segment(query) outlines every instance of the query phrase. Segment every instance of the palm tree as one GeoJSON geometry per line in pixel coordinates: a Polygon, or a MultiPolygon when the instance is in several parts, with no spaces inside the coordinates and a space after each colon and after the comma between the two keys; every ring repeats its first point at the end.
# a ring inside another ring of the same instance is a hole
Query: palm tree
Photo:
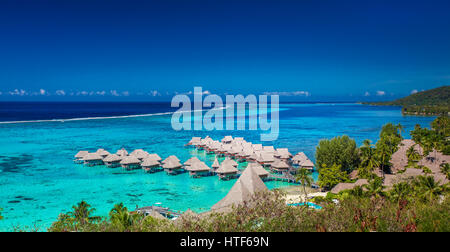
{"type": "Polygon", "coordinates": [[[93,221],[97,221],[101,218],[97,216],[91,216],[92,214],[95,210],[95,208],[92,208],[89,204],[84,201],[82,201],[77,205],[72,207],[73,211],[70,213],[74,220],[82,225],[89,223],[93,221]]]}
{"type": "Polygon", "coordinates": [[[431,201],[431,200],[440,195],[441,195],[444,190],[444,187],[439,185],[434,179],[434,177],[430,176],[419,176],[415,181],[415,185],[418,189],[423,199],[431,201]]]}
{"type": "Polygon", "coordinates": [[[363,186],[367,189],[368,194],[376,197],[382,195],[383,193],[384,186],[383,185],[382,179],[377,177],[369,181],[369,184],[363,186]]]}
{"type": "Polygon", "coordinates": [[[441,165],[440,171],[444,174],[445,174],[447,179],[450,179],[450,164],[446,163],[445,163],[441,165]]]}
{"type": "Polygon", "coordinates": [[[124,207],[123,203],[119,203],[121,204],[116,204],[109,214],[111,222],[114,225],[122,228],[122,230],[128,230],[128,228],[132,226],[134,221],[133,216],[129,214],[128,209],[124,207]]]}
{"type": "Polygon", "coordinates": [[[421,157],[419,153],[415,148],[416,144],[413,145],[407,149],[406,154],[407,154],[408,162],[412,163],[416,163],[421,157]]]}
{"type": "Polygon", "coordinates": [[[299,168],[301,169],[298,169],[296,175],[295,174],[296,181],[301,183],[303,187],[305,198],[305,203],[307,198],[306,186],[311,186],[311,185],[313,182],[312,174],[311,171],[308,170],[303,168],[299,168]]]}
{"type": "Polygon", "coordinates": [[[402,132],[404,132],[404,129],[403,124],[402,126],[399,122],[396,127],[398,131],[400,138],[402,138],[402,132]]]}
{"type": "Polygon", "coordinates": [[[363,146],[360,147],[361,153],[361,167],[366,168],[370,172],[372,172],[375,167],[379,167],[380,164],[377,159],[375,151],[376,151],[373,147],[370,140],[367,139],[363,141],[363,146]]]}
{"type": "Polygon", "coordinates": [[[400,183],[394,184],[392,189],[389,191],[389,195],[393,200],[398,201],[399,201],[403,199],[407,196],[410,195],[411,189],[410,185],[406,182],[402,182],[400,183]]]}

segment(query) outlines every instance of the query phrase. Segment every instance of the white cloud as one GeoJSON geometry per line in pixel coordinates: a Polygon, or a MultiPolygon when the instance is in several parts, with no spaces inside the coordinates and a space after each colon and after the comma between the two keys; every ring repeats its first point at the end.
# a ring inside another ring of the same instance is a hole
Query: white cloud
{"type": "Polygon", "coordinates": [[[55,94],[56,92],[56,95],[61,96],[65,96],[66,94],[64,90],[56,90],[55,94]]]}
{"type": "Polygon", "coordinates": [[[104,96],[106,93],[106,91],[97,91],[96,94],[102,96],[104,96]]]}
{"type": "Polygon", "coordinates": [[[10,91],[9,94],[13,96],[17,95],[19,96],[23,96],[28,94],[25,90],[21,89],[20,90],[18,89],[13,90],[15,91],[10,91]]]}
{"type": "Polygon", "coordinates": [[[40,95],[46,95],[47,94],[46,90],[42,89],[40,89],[39,92],[40,95]]]}
{"type": "Polygon", "coordinates": [[[307,91],[293,91],[291,92],[265,92],[262,94],[267,95],[271,95],[288,96],[310,96],[311,94],[307,91]]]}
{"type": "Polygon", "coordinates": [[[370,94],[367,90],[364,94],[364,96],[367,96],[365,97],[370,96],[370,94]]]}
{"type": "Polygon", "coordinates": [[[385,91],[377,91],[376,94],[378,96],[384,96],[386,94],[385,91]]]}
{"type": "Polygon", "coordinates": [[[419,90],[415,89],[411,91],[411,95],[412,94],[418,93],[418,91],[419,90]]]}
{"type": "Polygon", "coordinates": [[[149,94],[151,96],[155,96],[153,97],[157,96],[161,96],[161,94],[156,90],[152,90],[154,91],[150,91],[149,94]]]}
{"type": "Polygon", "coordinates": [[[130,95],[129,91],[123,91],[122,94],[124,96],[129,96],[130,95]]]}
{"type": "Polygon", "coordinates": [[[120,96],[116,90],[111,90],[110,93],[112,96],[120,96]]]}
{"type": "Polygon", "coordinates": [[[80,96],[85,96],[89,94],[87,91],[80,91],[82,92],[77,92],[76,95],[78,96],[82,95],[80,96]]]}

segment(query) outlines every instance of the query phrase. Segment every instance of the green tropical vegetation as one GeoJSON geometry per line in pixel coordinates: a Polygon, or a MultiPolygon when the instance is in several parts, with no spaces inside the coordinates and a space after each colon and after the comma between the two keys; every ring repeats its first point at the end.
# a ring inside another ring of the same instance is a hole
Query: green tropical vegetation
{"type": "Polygon", "coordinates": [[[295,176],[296,182],[300,182],[303,188],[305,197],[305,202],[307,198],[307,192],[306,187],[310,187],[313,182],[314,182],[312,176],[312,172],[304,168],[299,168],[301,169],[298,169],[296,174],[295,176]]]}
{"type": "Polygon", "coordinates": [[[439,151],[446,155],[450,155],[450,118],[447,116],[442,116],[435,119],[431,124],[431,129],[423,128],[419,125],[416,125],[414,130],[410,133],[414,141],[422,147],[424,151],[424,155],[428,155],[434,151],[434,157],[436,157],[436,151],[439,151]]]}
{"type": "Polygon", "coordinates": [[[402,113],[406,115],[447,115],[450,111],[450,86],[442,86],[442,87],[415,93],[403,98],[392,101],[384,102],[367,102],[363,104],[390,106],[402,106],[402,113]]]}

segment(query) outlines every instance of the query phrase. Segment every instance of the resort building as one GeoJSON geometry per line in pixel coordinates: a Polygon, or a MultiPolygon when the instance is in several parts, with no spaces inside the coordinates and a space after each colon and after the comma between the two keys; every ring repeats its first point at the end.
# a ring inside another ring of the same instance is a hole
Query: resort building
{"type": "Polygon", "coordinates": [[[155,159],[151,157],[146,157],[141,164],[142,169],[150,173],[159,172],[157,171],[161,171],[164,169],[160,166],[162,165],[155,159]]]}
{"type": "Polygon", "coordinates": [[[84,161],[84,165],[89,166],[103,165],[103,157],[100,155],[96,153],[88,153],[83,159],[84,161]]]}
{"type": "Polygon", "coordinates": [[[164,160],[166,162],[164,162],[162,167],[163,167],[167,174],[174,175],[181,173],[184,171],[180,162],[173,158],[168,159],[164,160]]]}
{"type": "Polygon", "coordinates": [[[194,163],[201,162],[198,158],[194,156],[194,157],[189,158],[188,160],[183,163],[184,168],[187,170],[188,167],[190,166],[194,163]]]}
{"type": "Polygon", "coordinates": [[[116,155],[123,157],[128,156],[128,151],[127,153],[126,149],[123,148],[119,150],[116,152],[116,155]]]}
{"type": "Polygon", "coordinates": [[[263,166],[268,167],[275,161],[274,154],[269,152],[260,152],[258,157],[257,157],[256,161],[263,166]]]}
{"type": "Polygon", "coordinates": [[[234,160],[228,157],[222,162],[222,164],[234,166],[232,167],[238,167],[238,163],[234,160]]]}
{"type": "Polygon", "coordinates": [[[297,153],[292,159],[292,163],[296,165],[297,165],[302,162],[308,159],[308,157],[302,152],[297,153]]]}
{"type": "Polygon", "coordinates": [[[192,137],[192,139],[185,145],[196,146],[200,143],[201,139],[201,137],[192,137]]]}
{"type": "Polygon", "coordinates": [[[104,164],[108,167],[112,168],[116,167],[120,167],[121,166],[120,162],[122,159],[122,157],[115,154],[111,154],[109,155],[103,159],[104,164]]]}
{"type": "Polygon", "coordinates": [[[219,177],[219,178],[223,180],[228,180],[234,178],[236,178],[238,173],[238,169],[232,165],[231,164],[230,162],[225,162],[225,160],[215,172],[219,177]]]}
{"type": "Polygon", "coordinates": [[[292,159],[292,154],[289,152],[287,148],[278,148],[275,153],[274,155],[275,157],[285,161],[288,161],[291,157],[292,159]]]}
{"type": "Polygon", "coordinates": [[[231,143],[233,140],[232,136],[225,136],[221,141],[222,143],[227,144],[231,144],[231,143]]]}
{"type": "Polygon", "coordinates": [[[211,167],[212,167],[214,171],[218,169],[220,166],[219,162],[217,158],[218,157],[216,157],[211,167]]]}
{"type": "Polygon", "coordinates": [[[309,170],[313,170],[314,168],[314,164],[311,160],[307,159],[305,160],[300,162],[299,164],[299,168],[301,168],[309,170]]]}
{"type": "Polygon", "coordinates": [[[136,149],[138,150],[134,150],[131,154],[130,152],[130,156],[133,156],[142,161],[144,159],[149,155],[149,153],[141,149],[136,149]]]}
{"type": "Polygon", "coordinates": [[[276,173],[281,173],[288,172],[289,170],[289,165],[284,161],[277,159],[271,165],[271,170],[276,173]]]}
{"type": "Polygon", "coordinates": [[[73,157],[75,158],[74,161],[76,163],[81,164],[85,161],[83,160],[86,155],[90,153],[87,151],[80,151],[73,157]]]}
{"type": "Polygon", "coordinates": [[[159,162],[161,162],[162,159],[158,154],[154,153],[150,153],[152,154],[148,154],[147,158],[155,160],[159,162]]]}
{"type": "Polygon", "coordinates": [[[211,170],[204,162],[200,161],[198,162],[194,162],[189,166],[185,169],[189,171],[189,175],[195,178],[212,175],[211,170]]]}
{"type": "Polygon", "coordinates": [[[104,158],[109,155],[111,154],[107,151],[103,149],[99,149],[95,152],[98,154],[103,158],[104,158]]]}
{"type": "Polygon", "coordinates": [[[131,155],[124,158],[120,161],[121,166],[126,169],[129,170],[136,169],[140,169],[141,167],[141,160],[140,160],[136,157],[132,155],[131,155]]]}
{"type": "Polygon", "coordinates": [[[180,162],[180,160],[174,155],[172,155],[168,157],[162,161],[163,164],[167,162],[172,160],[173,161],[180,162]]]}
{"type": "Polygon", "coordinates": [[[266,178],[269,176],[269,172],[260,165],[261,164],[255,163],[249,163],[246,169],[250,168],[254,170],[259,177],[264,180],[266,178]]]}
{"type": "Polygon", "coordinates": [[[254,169],[254,167],[247,167],[243,172],[239,179],[236,182],[225,197],[210,208],[214,211],[227,211],[231,209],[233,205],[236,206],[245,202],[249,202],[254,194],[259,193],[265,192],[269,192],[268,188],[257,174],[254,169]]]}

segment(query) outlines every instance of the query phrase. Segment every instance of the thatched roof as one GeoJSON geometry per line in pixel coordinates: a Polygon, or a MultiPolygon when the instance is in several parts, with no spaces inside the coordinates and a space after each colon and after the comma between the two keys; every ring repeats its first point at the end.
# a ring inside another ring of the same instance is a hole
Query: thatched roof
{"type": "Polygon", "coordinates": [[[141,161],[136,157],[134,156],[128,156],[124,158],[123,158],[121,162],[119,163],[125,165],[136,164],[140,164],[141,161]]]}
{"type": "Polygon", "coordinates": [[[281,160],[275,160],[271,165],[271,167],[278,169],[288,169],[289,167],[289,165],[285,162],[281,160]]]}
{"type": "Polygon", "coordinates": [[[214,168],[219,168],[220,166],[220,165],[217,158],[216,157],[211,167],[214,168]]]}
{"type": "Polygon", "coordinates": [[[407,168],[403,174],[401,175],[413,177],[420,176],[425,174],[422,169],[412,168],[407,168]]]}
{"type": "Polygon", "coordinates": [[[123,148],[119,150],[116,152],[116,155],[123,156],[127,156],[128,155],[128,151],[127,153],[126,149],[123,148]]]}
{"type": "Polygon", "coordinates": [[[216,173],[223,174],[236,173],[239,171],[234,166],[229,163],[225,163],[225,161],[224,161],[216,171],[216,173]]]}
{"type": "Polygon", "coordinates": [[[100,149],[97,150],[96,153],[102,156],[106,156],[110,154],[109,152],[105,150],[100,148],[100,149]]]}
{"type": "Polygon", "coordinates": [[[367,179],[359,179],[353,184],[356,186],[361,186],[369,184],[367,179]]]}
{"type": "Polygon", "coordinates": [[[166,169],[170,169],[181,168],[182,166],[182,164],[178,161],[174,159],[168,159],[170,160],[165,159],[168,161],[164,162],[164,163],[162,167],[166,169]]]}
{"type": "Polygon", "coordinates": [[[408,164],[408,159],[406,154],[408,149],[412,146],[413,146],[414,144],[415,146],[415,150],[421,153],[423,152],[419,145],[416,145],[415,144],[416,144],[413,140],[407,139],[403,139],[405,140],[402,140],[398,147],[398,150],[394,153],[392,154],[390,162],[392,164],[391,169],[392,173],[397,173],[397,172],[405,169],[405,168],[408,164]]]}
{"type": "Polygon", "coordinates": [[[252,167],[247,167],[243,172],[239,179],[236,182],[225,197],[210,208],[214,210],[232,206],[233,205],[238,205],[244,202],[249,201],[254,194],[258,192],[262,192],[269,191],[265,184],[257,174],[252,167]]]}
{"type": "Polygon", "coordinates": [[[232,136],[226,136],[220,141],[223,142],[229,142],[233,141],[233,140],[232,136]]]}
{"type": "Polygon", "coordinates": [[[287,159],[292,157],[292,154],[289,152],[287,148],[278,148],[275,153],[275,156],[283,159],[287,159]]]}
{"type": "Polygon", "coordinates": [[[331,193],[332,193],[336,194],[344,190],[353,189],[355,185],[354,183],[340,183],[338,184],[334,187],[332,188],[331,193]]]}
{"type": "Polygon", "coordinates": [[[115,154],[111,154],[109,155],[102,160],[105,162],[117,162],[122,160],[122,157],[119,156],[115,154]]]}
{"type": "Polygon", "coordinates": [[[196,144],[200,143],[201,139],[201,137],[192,137],[192,138],[189,142],[189,144],[194,145],[198,145],[196,144]]]}
{"type": "Polygon", "coordinates": [[[185,166],[189,166],[196,162],[202,162],[195,156],[190,158],[185,162],[183,163],[185,166]]]}
{"type": "Polygon", "coordinates": [[[148,152],[145,151],[141,149],[137,149],[139,150],[136,150],[131,153],[130,152],[130,156],[133,156],[139,159],[143,159],[147,157],[149,155],[148,152]]]}
{"type": "Polygon", "coordinates": [[[186,168],[189,171],[195,172],[206,171],[210,171],[210,169],[204,162],[200,161],[199,162],[195,162],[190,165],[190,166],[186,168]]]}
{"type": "Polygon", "coordinates": [[[300,152],[296,154],[292,159],[294,161],[300,162],[305,160],[309,158],[304,154],[306,153],[300,152]]]}
{"type": "Polygon", "coordinates": [[[170,156],[163,160],[162,163],[164,163],[170,160],[173,160],[179,162],[181,161],[174,155],[170,155],[170,156]]]}
{"type": "Polygon", "coordinates": [[[263,151],[266,152],[270,153],[274,153],[276,152],[274,147],[272,146],[263,146],[263,151]]]}
{"type": "Polygon", "coordinates": [[[232,159],[231,159],[227,157],[222,163],[223,164],[228,165],[228,164],[232,166],[237,167],[238,165],[238,163],[232,159]]]}
{"type": "Polygon", "coordinates": [[[263,168],[260,164],[256,163],[249,163],[247,167],[248,168],[250,167],[251,168],[256,172],[258,176],[265,176],[269,175],[269,172],[263,168]]]}
{"type": "Polygon", "coordinates": [[[273,153],[265,152],[260,152],[260,153],[257,159],[258,162],[263,162],[267,163],[274,162],[275,160],[274,155],[273,153]]]}
{"type": "Polygon", "coordinates": [[[87,151],[80,151],[73,157],[78,158],[82,158],[86,156],[86,155],[90,153],[87,151]]]}
{"type": "Polygon", "coordinates": [[[301,161],[299,165],[302,167],[314,167],[314,163],[310,160],[308,159],[301,161]]]}
{"type": "Polygon", "coordinates": [[[162,160],[162,159],[159,155],[155,153],[150,153],[152,154],[148,154],[147,158],[152,159],[158,161],[158,162],[162,160]]]}
{"type": "Polygon", "coordinates": [[[259,151],[263,149],[263,148],[262,144],[253,144],[252,146],[254,151],[259,151]]]}
{"type": "Polygon", "coordinates": [[[102,160],[103,158],[100,154],[96,153],[89,153],[83,157],[83,160],[88,161],[102,160]]]}
{"type": "Polygon", "coordinates": [[[141,166],[146,167],[150,167],[159,166],[160,164],[157,160],[150,158],[148,158],[148,157],[144,159],[141,165],[141,166]]]}

